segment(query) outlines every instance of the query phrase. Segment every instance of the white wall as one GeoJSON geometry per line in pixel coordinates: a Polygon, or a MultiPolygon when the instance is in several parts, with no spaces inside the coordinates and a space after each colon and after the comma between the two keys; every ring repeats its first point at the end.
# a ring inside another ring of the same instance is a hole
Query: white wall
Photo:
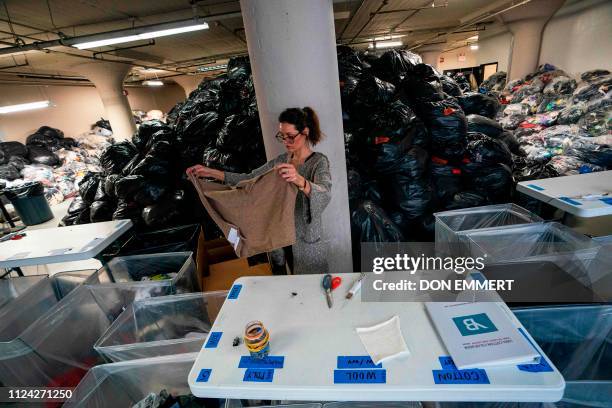
{"type": "Polygon", "coordinates": [[[510,55],[510,51],[512,40],[512,34],[507,31],[502,31],[494,34],[490,36],[486,36],[482,33],[478,42],[479,48],[476,52],[477,65],[498,62],[498,71],[503,71],[507,72],[508,68],[508,63],[510,55]]]}
{"type": "Polygon", "coordinates": [[[440,72],[447,70],[478,66],[478,64],[476,61],[477,56],[476,51],[472,51],[469,47],[465,46],[460,48],[442,53],[439,57],[437,67],[440,72]],[[465,61],[459,61],[459,57],[461,54],[465,55],[465,61]],[[444,60],[443,62],[439,62],[442,57],[444,60]]]}
{"type": "Polygon", "coordinates": [[[612,2],[604,0],[585,0],[583,1],[568,1],[555,15],[547,25],[544,32],[539,63],[550,63],[570,73],[575,74],[598,68],[612,69],[612,2]]]}
{"type": "MultiPolygon", "coordinates": [[[[89,130],[91,125],[106,114],[97,90],[92,86],[31,86],[14,84],[16,85],[0,85],[0,106],[23,103],[48,99],[55,105],[49,108],[9,114],[0,115],[0,140],[15,140],[24,142],[27,137],[42,125],[46,125],[61,129],[67,137],[73,137],[89,130]]],[[[127,87],[129,104],[133,110],[147,110],[158,109],[167,113],[177,102],[186,99],[182,88],[177,85],[168,85],[158,88],[136,87],[127,87]]]]}

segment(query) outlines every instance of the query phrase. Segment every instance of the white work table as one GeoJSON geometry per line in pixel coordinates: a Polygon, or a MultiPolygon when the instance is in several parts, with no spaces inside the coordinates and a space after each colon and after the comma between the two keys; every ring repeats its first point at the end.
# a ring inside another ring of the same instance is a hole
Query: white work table
{"type": "Polygon", "coordinates": [[[85,260],[94,257],[132,227],[132,222],[128,220],[111,221],[54,228],[36,229],[28,229],[21,231],[27,235],[18,240],[11,240],[0,242],[0,268],[14,268],[26,266],[85,260]]]}
{"type": "MultiPolygon", "coordinates": [[[[551,402],[560,400],[566,385],[560,373],[551,364],[546,372],[522,371],[515,365],[485,369],[487,381],[475,381],[480,383],[438,383],[434,379],[444,367],[447,381],[452,381],[456,372],[443,365],[439,358],[449,355],[430,321],[423,303],[361,302],[360,294],[348,301],[343,297],[359,274],[338,274],[343,280],[341,286],[333,292],[335,305],[329,310],[321,285],[322,275],[259,277],[243,277],[235,282],[188,377],[189,388],[197,397],[321,401],[492,401],[551,402]],[[382,368],[335,373],[339,368],[338,356],[368,356],[366,351],[355,331],[356,327],[367,327],[387,320],[395,315],[399,316],[403,337],[411,353],[382,362],[382,368]],[[246,323],[259,319],[270,332],[270,357],[283,357],[283,367],[274,369],[257,369],[247,378],[264,380],[260,382],[246,381],[246,368],[238,368],[241,357],[250,355],[242,341],[236,348],[232,344],[235,337],[243,337],[246,323]],[[335,382],[335,375],[340,379],[372,382],[352,383],[335,382]]],[[[510,315],[518,329],[525,330],[502,302],[499,306],[510,315]]]]}
{"type": "Polygon", "coordinates": [[[575,216],[587,218],[608,215],[612,215],[612,196],[601,198],[595,198],[605,193],[612,193],[612,170],[600,172],[596,172],[577,175],[518,182],[516,190],[551,205],[575,216]],[[588,196],[596,196],[587,199],[588,196]]]}

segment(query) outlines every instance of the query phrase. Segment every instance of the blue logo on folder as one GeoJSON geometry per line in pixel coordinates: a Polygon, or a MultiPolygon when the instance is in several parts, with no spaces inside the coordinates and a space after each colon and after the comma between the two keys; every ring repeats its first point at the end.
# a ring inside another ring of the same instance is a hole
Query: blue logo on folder
{"type": "Polygon", "coordinates": [[[452,319],[459,330],[462,336],[467,336],[487,333],[494,332],[498,330],[491,320],[487,317],[486,313],[481,313],[479,314],[455,317],[452,319]]]}

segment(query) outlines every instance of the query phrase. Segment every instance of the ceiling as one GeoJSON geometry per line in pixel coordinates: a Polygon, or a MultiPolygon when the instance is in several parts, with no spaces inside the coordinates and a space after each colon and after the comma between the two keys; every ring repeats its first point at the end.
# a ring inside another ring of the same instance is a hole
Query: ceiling
{"type": "MultiPolygon", "coordinates": [[[[224,63],[229,56],[247,53],[239,1],[220,0],[5,0],[0,2],[0,49],[33,43],[171,21],[188,19],[196,15],[206,18],[213,16],[209,29],[155,39],[152,46],[146,40],[88,50],[79,50],[73,47],[59,45],[39,50],[0,55],[0,81],[19,81],[34,80],[22,76],[75,76],[73,66],[87,60],[110,60],[134,66],[129,81],[196,73],[199,67],[224,63]]],[[[489,10],[498,11],[512,3],[512,1],[469,0],[334,0],[337,42],[358,47],[367,47],[372,38],[393,34],[401,37],[401,41],[409,48],[440,42],[447,49],[462,45],[479,30],[485,30],[495,19],[485,14],[479,18],[475,18],[489,10]]]]}

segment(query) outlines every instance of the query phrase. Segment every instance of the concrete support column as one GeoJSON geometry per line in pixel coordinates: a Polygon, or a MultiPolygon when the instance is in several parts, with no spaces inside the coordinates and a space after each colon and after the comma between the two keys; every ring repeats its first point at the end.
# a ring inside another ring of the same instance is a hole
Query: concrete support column
{"type": "Polygon", "coordinates": [[[332,0],[240,0],[241,6],[265,146],[268,159],[273,158],[285,150],[274,136],[278,130],[278,116],[285,108],[311,106],[319,116],[322,132],[327,136],[315,149],[323,153],[329,158],[333,185],[331,202],[323,213],[324,240],[328,244],[330,272],[337,273],[352,271],[350,223],[344,143],[338,75],[332,0]]]}
{"type": "Polygon", "coordinates": [[[176,83],[183,88],[187,98],[191,92],[198,88],[199,84],[201,83],[204,78],[202,75],[181,75],[173,78],[176,83]]]}
{"type": "Polygon", "coordinates": [[[530,73],[535,71],[538,65],[543,30],[547,23],[554,14],[563,4],[565,0],[534,0],[524,5],[511,10],[501,16],[502,20],[507,24],[508,28],[513,35],[513,42],[511,58],[509,62],[509,76],[510,80],[521,78],[530,73]]]}
{"type": "Polygon", "coordinates": [[[75,66],[74,69],[92,82],[98,91],[106,112],[106,117],[110,122],[113,132],[113,138],[119,141],[131,138],[135,132],[136,128],[131,109],[126,95],[123,94],[123,82],[130,69],[130,65],[108,62],[93,62],[75,66]]]}
{"type": "Polygon", "coordinates": [[[444,44],[439,44],[427,45],[423,47],[416,50],[416,51],[421,57],[424,63],[430,65],[438,70],[439,59],[446,44],[447,43],[442,43],[444,44]]]}

